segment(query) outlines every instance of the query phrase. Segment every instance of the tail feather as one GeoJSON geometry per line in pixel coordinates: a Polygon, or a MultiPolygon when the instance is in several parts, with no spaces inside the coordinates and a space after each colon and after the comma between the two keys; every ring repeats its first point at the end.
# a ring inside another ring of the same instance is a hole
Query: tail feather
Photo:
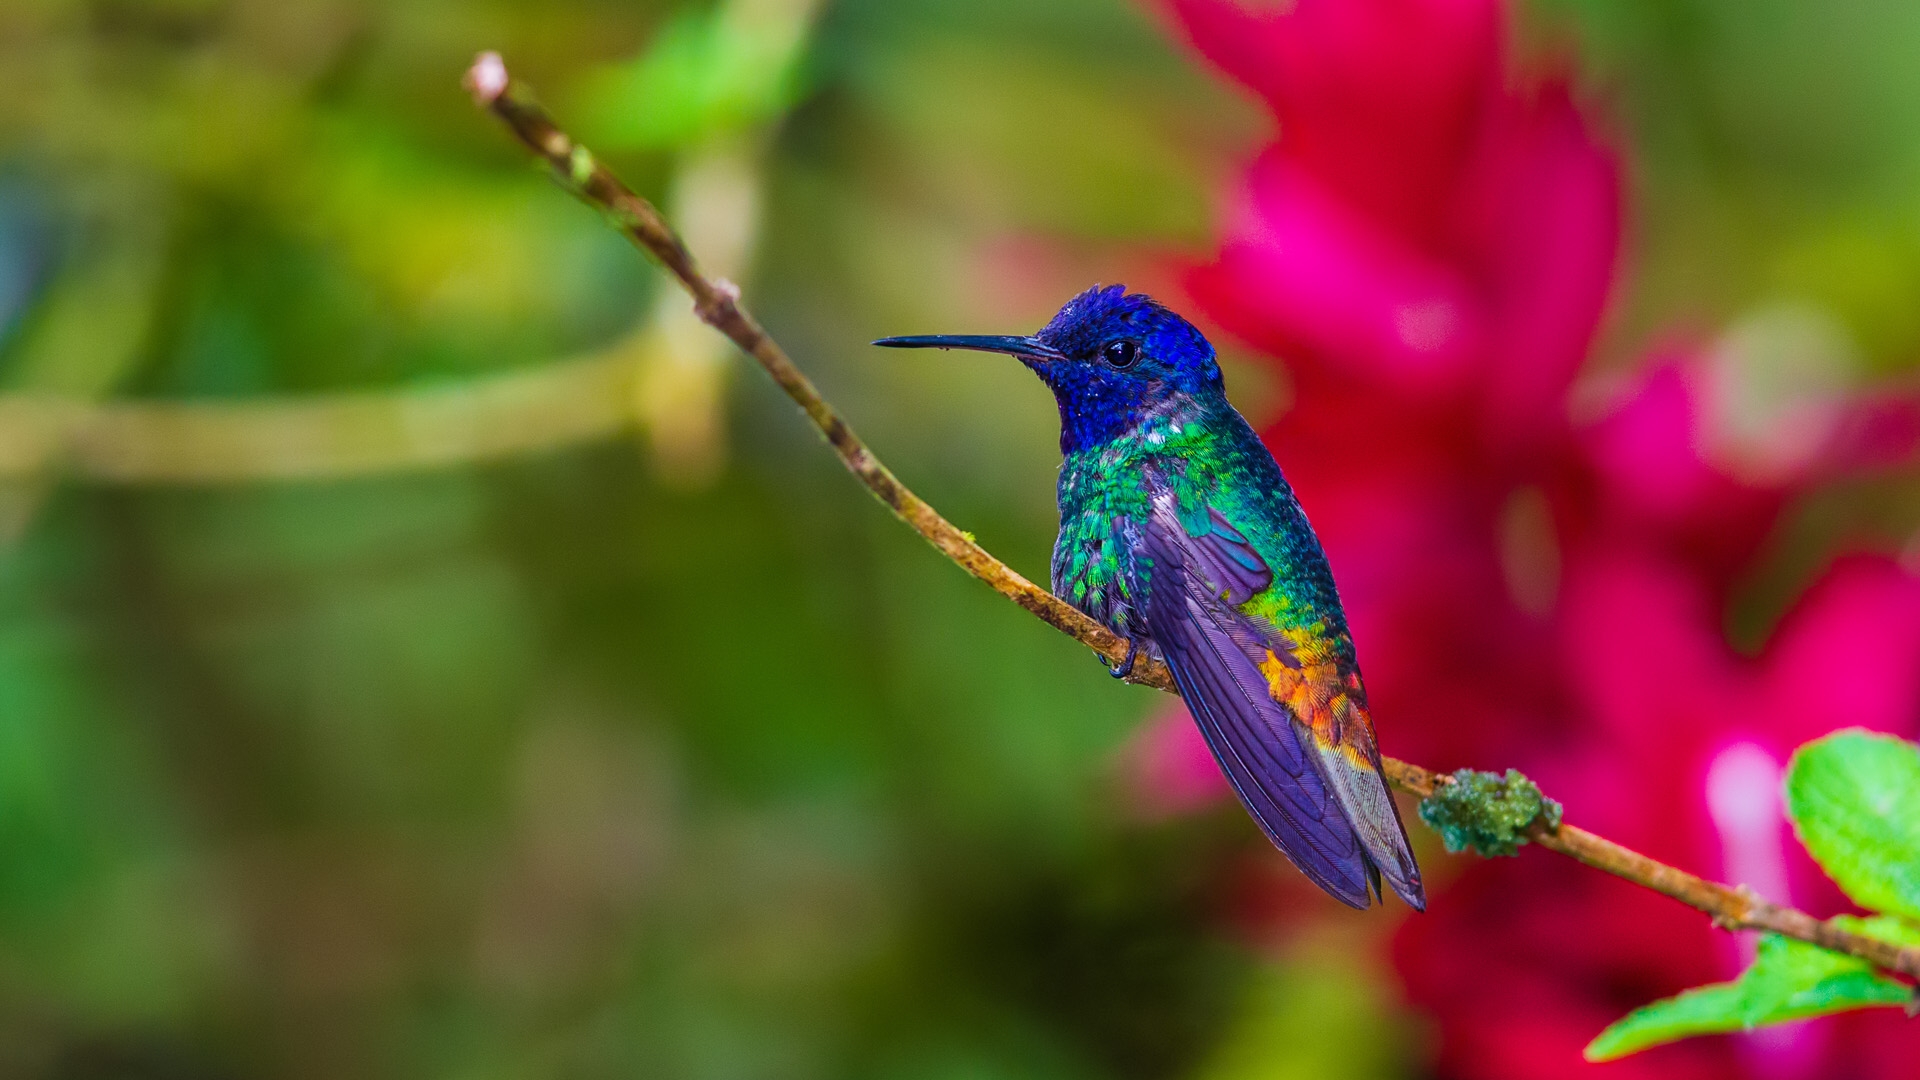
{"type": "Polygon", "coordinates": [[[1381,876],[1404,902],[1419,911],[1426,907],[1423,884],[1396,805],[1377,764],[1356,753],[1356,748],[1346,745],[1325,746],[1305,725],[1296,725],[1301,736],[1311,742],[1322,775],[1363,846],[1374,874],[1374,891],[1378,895],[1381,876]]]}

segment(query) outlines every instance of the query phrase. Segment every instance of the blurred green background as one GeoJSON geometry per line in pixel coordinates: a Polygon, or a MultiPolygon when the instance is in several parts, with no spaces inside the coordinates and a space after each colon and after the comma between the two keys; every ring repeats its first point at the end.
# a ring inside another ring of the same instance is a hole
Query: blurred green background
{"type": "MultiPolygon", "coordinates": [[[[1077,288],[1118,279],[1175,297],[1175,263],[1206,254],[1216,199],[1267,132],[1259,112],[1188,60],[1144,9],[1119,0],[731,0],[727,3],[5,0],[0,17],[0,1074],[60,1077],[1416,1077],[1424,1028],[1397,1003],[1373,922],[1305,900],[1289,934],[1237,899],[1276,862],[1236,809],[1165,823],[1129,810],[1118,779],[1122,746],[1163,698],[1112,682],[1082,650],[968,580],[870,503],[765,380],[686,327],[681,302],[623,241],[536,172],[456,85],[476,50],[498,48],[559,115],[745,280],[753,307],[898,473],[1017,568],[1042,580],[1053,530],[1054,412],[1022,370],[987,358],[879,355],[862,344],[885,333],[1030,330],[1077,288]]],[[[1603,353],[1617,367],[1676,325],[1705,333],[1785,304],[1813,311],[1865,375],[1914,368],[1920,342],[1920,10],[1907,3],[1540,0],[1516,35],[1541,66],[1573,53],[1630,155],[1635,212],[1626,279],[1603,353]]],[[[1284,409],[1285,385],[1241,363],[1229,375],[1250,412],[1284,409]]]]}

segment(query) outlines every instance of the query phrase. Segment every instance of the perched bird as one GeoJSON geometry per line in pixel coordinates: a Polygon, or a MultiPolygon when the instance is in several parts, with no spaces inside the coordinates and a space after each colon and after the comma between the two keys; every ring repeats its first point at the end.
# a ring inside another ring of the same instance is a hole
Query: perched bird
{"type": "Polygon", "coordinates": [[[1315,885],[1359,909],[1381,896],[1381,878],[1414,909],[1426,906],[1420,875],[1383,773],[1355,650],[1323,549],[1272,456],[1228,400],[1213,347],[1193,325],[1148,297],[1114,286],[1093,288],[1070,301],[1033,336],[908,336],[874,342],[888,347],[966,349],[1012,354],[1038,375],[1055,394],[1061,420],[1060,529],[1052,560],[1053,591],[1130,641],[1127,660],[1112,673],[1124,677],[1142,651],[1163,659],[1226,777],[1267,836],[1315,885]]]}

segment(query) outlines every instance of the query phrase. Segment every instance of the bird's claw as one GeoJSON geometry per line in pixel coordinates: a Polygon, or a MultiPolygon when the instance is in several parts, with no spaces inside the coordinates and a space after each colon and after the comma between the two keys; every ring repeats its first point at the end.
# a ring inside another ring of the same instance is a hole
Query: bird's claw
{"type": "Polygon", "coordinates": [[[1127,649],[1125,657],[1120,664],[1109,669],[1109,674],[1116,679],[1125,679],[1132,673],[1138,654],[1138,647],[1135,639],[1129,638],[1127,642],[1127,649]]]}

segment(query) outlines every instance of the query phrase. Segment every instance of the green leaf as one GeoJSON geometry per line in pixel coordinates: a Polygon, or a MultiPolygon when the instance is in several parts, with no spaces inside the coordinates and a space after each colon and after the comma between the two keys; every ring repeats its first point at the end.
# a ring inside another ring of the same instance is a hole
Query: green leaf
{"type": "Polygon", "coordinates": [[[1610,1061],[1652,1047],[1695,1035],[1741,1030],[1744,993],[1738,981],[1698,987],[1640,1008],[1608,1027],[1585,1048],[1582,1055],[1590,1062],[1610,1061]]]}
{"type": "MultiPolygon", "coordinates": [[[[1611,1061],[1656,1045],[1719,1032],[1746,1032],[1772,1024],[1885,1005],[1913,1005],[1914,991],[1878,973],[1866,961],[1772,934],[1765,935],[1754,963],[1733,982],[1716,982],[1634,1010],[1602,1032],[1586,1049],[1587,1061],[1611,1061]]],[[[1865,931],[1868,920],[1852,920],[1847,929],[1865,931]]]]}
{"type": "Polygon", "coordinates": [[[1786,783],[1788,812],[1804,845],[1853,901],[1868,909],[1920,919],[1920,747],[1899,739],[1856,730],[1837,732],[1801,747],[1792,758],[1786,783]]]}
{"type": "MultiPolygon", "coordinates": [[[[1809,744],[1796,753],[1787,780],[1789,808],[1803,841],[1851,897],[1863,904],[1911,915],[1920,896],[1920,749],[1896,739],[1847,730],[1809,744]]],[[[1881,975],[1867,961],[1771,934],[1762,937],[1754,964],[1735,981],[1696,988],[1636,1010],[1601,1033],[1584,1051],[1588,1061],[1607,1061],[1693,1035],[1737,1031],[1859,1008],[1920,1005],[1912,988],[1881,975]]],[[[1845,930],[1906,946],[1920,945],[1920,925],[1894,915],[1840,916],[1831,921],[1845,930]]]]}
{"type": "MultiPolygon", "coordinates": [[[[1747,1030],[1793,1020],[1868,1007],[1914,1006],[1914,990],[1879,974],[1865,961],[1769,933],[1762,937],[1754,964],[1735,981],[1696,988],[1637,1010],[1605,1029],[1583,1052],[1588,1061],[1608,1061],[1689,1036],[1747,1030]]],[[[1892,940],[1920,932],[1890,920],[1838,920],[1848,929],[1892,940]]]]}

